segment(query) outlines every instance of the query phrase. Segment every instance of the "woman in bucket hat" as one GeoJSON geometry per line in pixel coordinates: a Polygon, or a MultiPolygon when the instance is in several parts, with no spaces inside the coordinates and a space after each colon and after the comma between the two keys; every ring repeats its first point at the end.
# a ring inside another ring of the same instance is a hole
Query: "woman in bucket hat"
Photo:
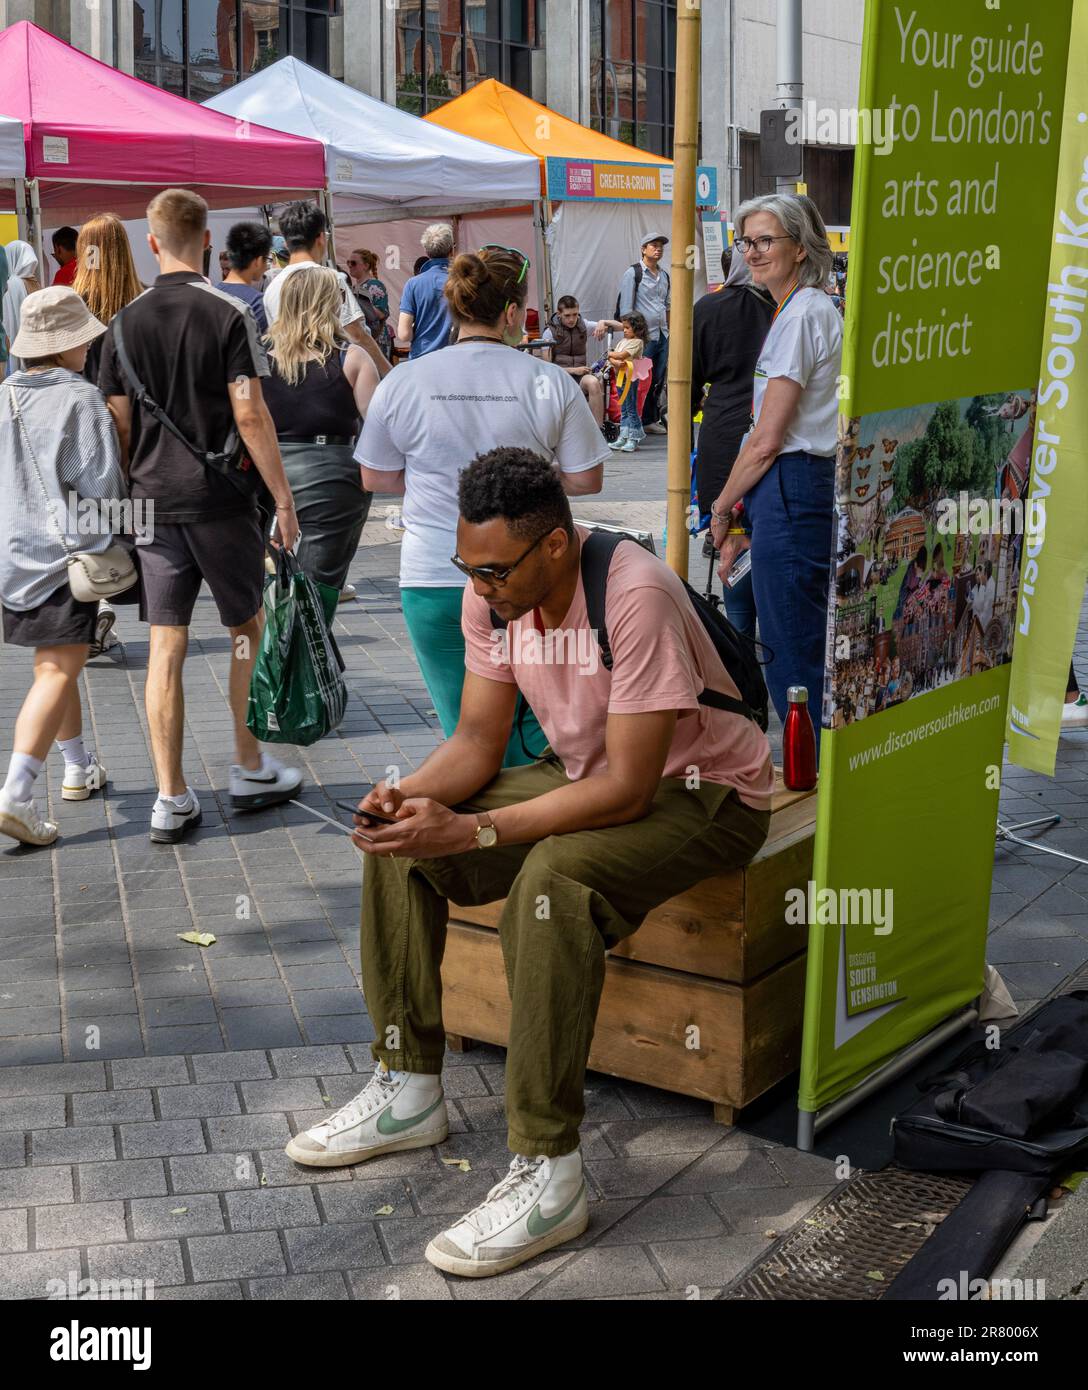
{"type": "Polygon", "coordinates": [[[112,542],[110,527],[96,522],[92,508],[78,505],[88,499],[110,502],[113,511],[126,495],[115,428],[100,392],[81,375],[89,344],[106,329],[70,287],[51,287],[28,295],[21,305],[19,330],[11,348],[24,365],[0,386],[0,577],[4,640],[7,644],[34,648],[34,681],[16,720],[12,754],[0,796],[0,832],[30,845],[47,845],[57,838],[57,825],[40,817],[33,799],[34,784],[54,738],[64,755],[63,800],[84,800],[105,784],[106,772],[83,744],[78,678],[94,635],[97,603],[76,601],[68,585],[68,553],[102,553],[112,542]]]}

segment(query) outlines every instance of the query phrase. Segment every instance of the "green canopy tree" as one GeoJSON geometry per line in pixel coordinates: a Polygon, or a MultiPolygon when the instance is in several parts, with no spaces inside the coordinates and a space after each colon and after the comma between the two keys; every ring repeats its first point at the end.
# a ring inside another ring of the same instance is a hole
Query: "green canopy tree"
{"type": "MultiPolygon", "coordinates": [[[[954,495],[963,489],[971,494],[991,495],[993,488],[993,451],[996,446],[988,430],[982,431],[960,416],[958,401],[945,401],[936,407],[923,436],[899,447],[892,506],[897,510],[905,506],[910,498],[920,499],[927,495],[954,495]]],[[[977,420],[993,424],[981,413],[988,398],[980,397],[973,401],[968,413],[974,412],[977,420]]]]}

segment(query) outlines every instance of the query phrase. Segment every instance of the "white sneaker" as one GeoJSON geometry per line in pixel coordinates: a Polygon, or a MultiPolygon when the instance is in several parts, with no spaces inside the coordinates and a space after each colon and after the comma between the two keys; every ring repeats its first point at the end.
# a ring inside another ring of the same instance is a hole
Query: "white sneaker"
{"type": "Polygon", "coordinates": [[[355,586],[349,583],[345,583],[340,592],[338,602],[343,602],[355,599],[357,595],[357,591],[355,586]]]}
{"type": "Polygon", "coordinates": [[[265,753],[261,769],[252,772],[237,765],[231,765],[229,787],[232,805],[237,809],[254,810],[279,804],[295,796],[303,783],[303,775],[298,769],[288,768],[265,753]]]}
{"type": "Polygon", "coordinates": [[[427,1260],[443,1271],[469,1277],[484,1277],[504,1272],[583,1233],[588,1225],[587,1197],[579,1149],[559,1158],[515,1156],[507,1176],[492,1188],[484,1202],[430,1242],[425,1252],[427,1260]]]}
{"type": "Polygon", "coordinates": [[[644,427],[647,434],[660,435],[667,435],[667,427],[662,423],[656,421],[644,427]]]}
{"type": "Polygon", "coordinates": [[[627,452],[635,452],[641,439],[629,435],[625,440],[620,451],[627,452]]]}
{"type": "Polygon", "coordinates": [[[1063,704],[1061,720],[1061,731],[1080,729],[1088,728],[1088,695],[1081,693],[1075,702],[1063,704]]]}
{"type": "Polygon", "coordinates": [[[198,798],[191,788],[187,788],[191,804],[185,809],[180,809],[170,802],[163,801],[161,797],[157,798],[152,813],[150,840],[154,843],[179,843],[187,833],[201,824],[202,814],[198,798]]]}
{"type": "Polygon", "coordinates": [[[383,1154],[442,1143],[448,1136],[448,1115],[440,1076],[400,1072],[386,1072],[380,1062],[365,1089],[322,1123],[292,1138],[284,1152],[297,1163],[317,1167],[337,1167],[351,1165],[383,1154]]]}
{"type": "Polygon", "coordinates": [[[628,435],[626,430],[622,429],[616,439],[608,443],[608,447],[613,450],[618,450],[622,448],[626,442],[628,435]]]}
{"type": "Polygon", "coordinates": [[[86,767],[66,766],[61,791],[62,800],[79,801],[88,799],[93,792],[100,790],[107,784],[107,771],[92,754],[86,767]]]}
{"type": "Polygon", "coordinates": [[[56,840],[58,833],[57,825],[40,817],[33,799],[20,803],[8,794],[0,791],[0,832],[26,844],[44,846],[56,840]]]}

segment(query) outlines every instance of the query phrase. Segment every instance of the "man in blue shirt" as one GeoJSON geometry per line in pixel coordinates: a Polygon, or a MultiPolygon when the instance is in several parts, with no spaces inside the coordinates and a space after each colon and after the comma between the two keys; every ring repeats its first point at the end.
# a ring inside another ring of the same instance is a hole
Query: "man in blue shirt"
{"type": "Polygon", "coordinates": [[[401,298],[397,337],[400,342],[411,342],[410,357],[414,359],[447,345],[452,325],[444,292],[454,240],[452,228],[447,224],[433,224],[426,229],[420,241],[428,258],[419,273],[406,282],[401,298]]]}
{"type": "Polygon", "coordinates": [[[262,335],[268,328],[261,287],[272,245],[272,235],[266,226],[258,222],[250,221],[235,224],[231,227],[226,240],[226,254],[230,263],[230,270],[218,288],[234,296],[249,306],[262,335]]]}

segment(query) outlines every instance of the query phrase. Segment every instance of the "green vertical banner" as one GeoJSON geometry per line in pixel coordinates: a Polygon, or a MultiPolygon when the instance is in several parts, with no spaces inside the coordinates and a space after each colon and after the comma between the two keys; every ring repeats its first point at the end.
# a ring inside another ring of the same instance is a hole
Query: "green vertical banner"
{"type": "Polygon", "coordinates": [[[1022,568],[1009,696],[1008,737],[1010,760],[1023,767],[1052,776],[1054,771],[1068,668],[1088,576],[1088,0],[1075,0],[1048,281],[1030,495],[1037,509],[1045,512],[1045,527],[1028,542],[1022,568]]]}
{"type": "Polygon", "coordinates": [[[809,942],[799,1110],[823,1109],[981,992],[1009,673],[1024,542],[1033,543],[1037,521],[1027,495],[1073,0],[867,0],[863,44],[836,479],[836,530],[829,612],[814,875],[805,900],[809,942]]]}

